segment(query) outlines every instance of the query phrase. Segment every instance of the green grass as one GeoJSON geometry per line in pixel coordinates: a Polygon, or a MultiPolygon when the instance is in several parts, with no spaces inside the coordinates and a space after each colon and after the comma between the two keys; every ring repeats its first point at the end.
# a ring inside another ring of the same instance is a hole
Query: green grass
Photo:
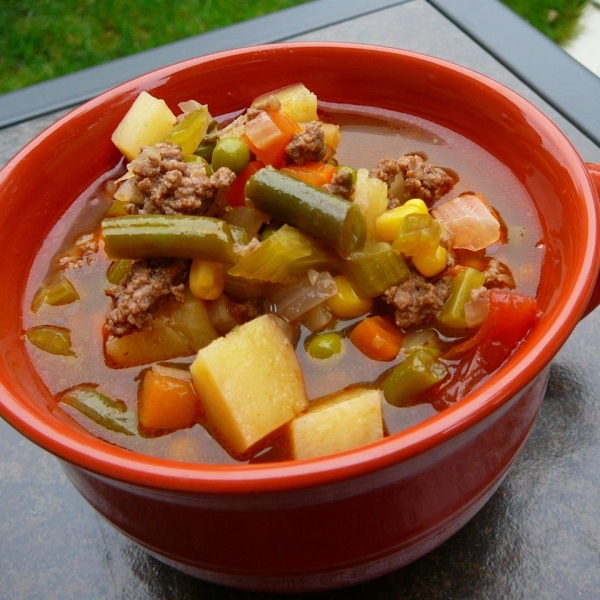
{"type": "Polygon", "coordinates": [[[589,0],[502,0],[504,4],[521,16],[537,29],[558,44],[563,44],[567,42],[578,32],[578,20],[583,10],[590,2],[589,0]]]}
{"type": "Polygon", "coordinates": [[[144,50],[309,1],[303,0],[124,0],[0,0],[0,93],[11,90],[144,50]]]}
{"type": "MultiPolygon", "coordinates": [[[[159,0],[0,0],[0,94],[11,90],[211,30],[306,2],[311,0],[159,0]]],[[[577,29],[577,19],[588,0],[503,0],[503,2],[556,42],[565,43],[577,29]]]]}

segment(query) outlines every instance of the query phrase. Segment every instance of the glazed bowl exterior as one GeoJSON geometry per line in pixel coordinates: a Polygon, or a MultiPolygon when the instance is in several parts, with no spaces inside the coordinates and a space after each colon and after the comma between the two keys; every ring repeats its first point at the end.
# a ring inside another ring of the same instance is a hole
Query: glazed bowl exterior
{"type": "Polygon", "coordinates": [[[390,572],[428,552],[456,532],[483,506],[502,480],[525,441],[540,408],[547,381],[548,365],[580,319],[597,304],[598,236],[597,167],[585,165],[561,131],[529,102],[489,78],[441,60],[401,50],[352,44],[306,43],[252,47],[206,56],[155,71],[109,91],[71,112],[30,143],[0,172],[0,238],[5,257],[0,266],[2,310],[0,314],[0,414],[27,437],[58,457],[68,477],[90,504],[114,526],[163,561],[195,576],[240,588],[270,592],[319,590],[349,585],[390,572]],[[135,454],[105,443],[75,425],[59,409],[32,366],[22,339],[22,304],[28,273],[39,244],[71,203],[120,160],[109,136],[138,94],[144,89],[173,106],[192,97],[208,104],[215,115],[242,110],[259,94],[301,81],[323,101],[371,106],[409,113],[439,123],[473,140],[508,167],[528,191],[542,220],[546,255],[538,296],[543,313],[536,328],[505,365],[474,393],[435,417],[374,444],[337,455],[302,461],[246,466],[179,463],[135,454]]]}

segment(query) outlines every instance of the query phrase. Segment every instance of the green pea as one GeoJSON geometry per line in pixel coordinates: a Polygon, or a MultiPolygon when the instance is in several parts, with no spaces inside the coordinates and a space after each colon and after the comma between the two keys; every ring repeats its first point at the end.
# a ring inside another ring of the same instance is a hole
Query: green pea
{"type": "Polygon", "coordinates": [[[310,356],[316,359],[326,359],[342,351],[342,336],[336,332],[328,332],[314,335],[307,339],[306,345],[306,349],[310,356]]]}
{"type": "Polygon", "coordinates": [[[230,137],[220,139],[213,150],[211,162],[212,166],[215,171],[221,167],[227,167],[238,174],[245,169],[249,162],[250,158],[250,151],[247,145],[239,138],[230,137]]]}

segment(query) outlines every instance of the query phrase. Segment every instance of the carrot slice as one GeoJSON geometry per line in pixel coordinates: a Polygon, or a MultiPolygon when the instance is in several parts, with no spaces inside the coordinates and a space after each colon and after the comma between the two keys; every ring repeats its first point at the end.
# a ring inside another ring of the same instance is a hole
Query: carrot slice
{"type": "Polygon", "coordinates": [[[141,426],[148,429],[167,430],[174,430],[188,428],[196,422],[199,406],[199,401],[190,380],[164,375],[149,369],[145,375],[138,399],[138,418],[141,426]]]}
{"type": "Polygon", "coordinates": [[[280,111],[262,112],[257,116],[246,123],[242,139],[261,162],[266,165],[271,165],[277,168],[283,165],[285,160],[285,149],[295,133],[301,132],[301,127],[292,119],[280,111]]]}
{"type": "Polygon", "coordinates": [[[394,324],[385,318],[380,316],[375,316],[366,318],[353,328],[348,337],[356,347],[364,354],[371,359],[381,361],[391,361],[397,356],[402,346],[404,335],[402,331],[394,324]]]}
{"type": "Polygon", "coordinates": [[[299,165],[292,165],[282,168],[281,172],[287,174],[316,187],[321,187],[326,184],[330,183],[337,170],[336,166],[321,162],[315,161],[306,163],[299,165]]]}

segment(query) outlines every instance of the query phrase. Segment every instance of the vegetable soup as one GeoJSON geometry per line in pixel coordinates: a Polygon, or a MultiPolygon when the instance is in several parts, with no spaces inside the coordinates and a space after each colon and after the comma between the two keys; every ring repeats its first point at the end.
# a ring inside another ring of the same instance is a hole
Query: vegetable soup
{"type": "Polygon", "coordinates": [[[175,460],[196,462],[269,461],[308,458],[347,450],[404,430],[459,401],[507,360],[535,324],[539,312],[535,298],[544,256],[542,231],[530,198],[512,173],[487,152],[453,131],[413,116],[364,107],[322,103],[300,83],[260,96],[243,113],[213,118],[210,108],[194,100],[180,103],[177,115],[162,101],[142,91],[112,136],[124,159],[73,204],[45,240],[31,271],[25,302],[24,333],[32,361],[62,411],[94,435],[130,450],[175,460]]]}

